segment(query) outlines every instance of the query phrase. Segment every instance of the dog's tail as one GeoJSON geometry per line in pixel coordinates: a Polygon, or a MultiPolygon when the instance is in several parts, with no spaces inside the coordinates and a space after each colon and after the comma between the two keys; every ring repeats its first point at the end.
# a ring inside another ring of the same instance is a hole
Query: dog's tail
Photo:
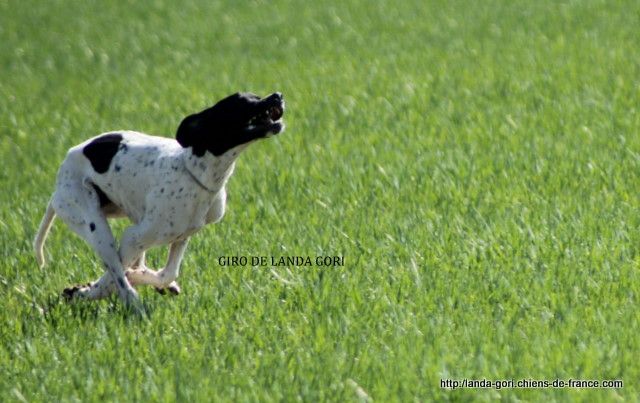
{"type": "Polygon", "coordinates": [[[34,240],[33,246],[35,251],[36,255],[37,262],[40,267],[43,267],[45,263],[43,249],[45,240],[54,220],[55,216],[55,211],[52,205],[51,201],[47,204],[47,208],[44,216],[39,227],[38,232],[34,240]]]}

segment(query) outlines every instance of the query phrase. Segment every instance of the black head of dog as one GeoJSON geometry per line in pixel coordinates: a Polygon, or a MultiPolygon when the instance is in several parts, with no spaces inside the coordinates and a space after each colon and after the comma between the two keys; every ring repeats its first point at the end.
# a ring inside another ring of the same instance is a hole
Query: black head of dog
{"type": "Polygon", "coordinates": [[[280,133],[285,128],[282,119],[284,111],[284,101],[281,93],[277,92],[262,99],[253,93],[238,93],[231,95],[205,110],[187,117],[179,125],[176,138],[180,145],[186,148],[193,147],[193,153],[198,156],[203,156],[207,150],[214,155],[218,156],[239,145],[280,133]]]}

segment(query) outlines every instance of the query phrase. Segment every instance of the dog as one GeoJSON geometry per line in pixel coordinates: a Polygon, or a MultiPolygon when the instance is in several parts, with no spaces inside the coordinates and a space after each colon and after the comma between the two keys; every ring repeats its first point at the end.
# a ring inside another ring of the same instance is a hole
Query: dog
{"type": "Polygon", "coordinates": [[[105,272],[98,280],[85,285],[66,288],[62,295],[69,300],[81,299],[94,300],[107,297],[115,292],[123,303],[141,313],[142,307],[135,287],[139,285],[150,285],[162,292],[179,293],[181,289],[176,282],[181,262],[190,237],[207,224],[219,222],[224,215],[226,204],[226,184],[232,174],[239,154],[252,142],[281,133],[285,127],[283,120],[285,106],[282,94],[277,92],[263,98],[251,93],[236,93],[225,98],[209,108],[185,118],[179,125],[175,139],[154,136],[132,131],[122,131],[103,133],[70,149],[58,172],[55,190],[50,200],[34,241],[34,248],[39,266],[44,267],[43,245],[56,215],[91,246],[102,262],[105,272]],[[145,251],[157,245],[170,245],[166,266],[158,271],[145,267],[145,251]],[[127,216],[133,224],[123,232],[118,249],[107,218],[127,216]]]}

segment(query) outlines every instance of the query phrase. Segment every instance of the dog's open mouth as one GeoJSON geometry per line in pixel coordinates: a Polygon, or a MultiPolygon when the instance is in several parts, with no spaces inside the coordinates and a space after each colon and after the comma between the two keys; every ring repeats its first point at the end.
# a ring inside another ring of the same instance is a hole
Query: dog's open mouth
{"type": "Polygon", "coordinates": [[[277,105],[267,109],[263,112],[256,116],[251,119],[248,123],[255,126],[260,125],[267,125],[275,123],[281,119],[283,115],[284,111],[283,105],[277,105]]]}

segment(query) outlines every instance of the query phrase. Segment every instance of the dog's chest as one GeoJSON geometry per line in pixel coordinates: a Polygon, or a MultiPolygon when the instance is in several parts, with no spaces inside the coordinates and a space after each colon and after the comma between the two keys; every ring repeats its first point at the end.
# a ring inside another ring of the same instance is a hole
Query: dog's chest
{"type": "MultiPolygon", "coordinates": [[[[162,232],[162,237],[165,242],[172,242],[177,240],[186,238],[197,232],[203,227],[209,223],[219,220],[224,213],[226,197],[223,189],[219,194],[212,198],[211,195],[200,194],[195,195],[186,202],[177,204],[171,202],[167,205],[168,209],[161,214],[158,227],[162,232]]],[[[153,205],[150,210],[154,210],[153,205]]]]}

